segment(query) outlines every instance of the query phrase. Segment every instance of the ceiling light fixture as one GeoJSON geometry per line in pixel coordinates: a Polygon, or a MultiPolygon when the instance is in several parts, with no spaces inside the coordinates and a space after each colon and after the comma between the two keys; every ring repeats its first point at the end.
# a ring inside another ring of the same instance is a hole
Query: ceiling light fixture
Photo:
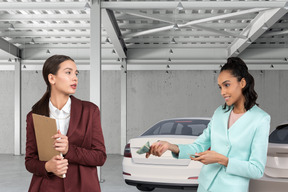
{"type": "Polygon", "coordinates": [[[12,60],[11,57],[10,59],[9,57],[8,62],[10,62],[11,64],[12,60]]]}
{"type": "Polygon", "coordinates": [[[171,62],[172,62],[171,58],[169,58],[168,61],[171,62]]]}
{"type": "Polygon", "coordinates": [[[274,68],[274,65],[272,64],[271,63],[270,68],[274,68]]]}
{"type": "Polygon", "coordinates": [[[29,43],[33,45],[35,44],[35,42],[33,38],[32,38],[30,42],[29,43]]]}
{"type": "Polygon", "coordinates": [[[175,30],[179,30],[180,29],[178,25],[178,24],[175,23],[173,26],[174,31],[175,30]]]}
{"type": "Polygon", "coordinates": [[[269,29],[268,25],[265,23],[262,27],[262,29],[267,30],[269,29]]]}
{"type": "Polygon", "coordinates": [[[108,37],[107,37],[105,41],[105,43],[110,43],[110,41],[108,37]]]}
{"type": "Polygon", "coordinates": [[[172,38],[171,42],[172,44],[176,44],[176,42],[174,38],[172,38]]]}
{"type": "Polygon", "coordinates": [[[47,49],[46,53],[49,54],[51,53],[49,49],[47,49]]]}
{"type": "Polygon", "coordinates": [[[91,9],[91,7],[89,3],[87,1],[84,7],[84,11],[85,10],[91,9]]]}
{"type": "Polygon", "coordinates": [[[285,56],[284,61],[288,61],[288,57],[287,59],[285,56]]]}
{"type": "Polygon", "coordinates": [[[11,22],[10,25],[8,28],[10,30],[15,30],[15,28],[13,24],[11,22]]]}
{"type": "Polygon", "coordinates": [[[116,52],[113,48],[112,53],[115,54],[116,54],[116,52]]]}
{"type": "Polygon", "coordinates": [[[173,50],[171,48],[169,51],[170,54],[173,54],[173,50]]]}
{"type": "Polygon", "coordinates": [[[179,2],[176,8],[177,9],[180,11],[180,10],[184,10],[184,8],[181,2],[179,2]]]}

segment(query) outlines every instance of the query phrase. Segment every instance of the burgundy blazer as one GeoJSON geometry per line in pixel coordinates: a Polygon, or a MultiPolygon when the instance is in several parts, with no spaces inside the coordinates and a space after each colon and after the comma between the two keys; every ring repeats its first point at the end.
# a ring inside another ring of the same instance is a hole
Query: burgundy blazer
{"type": "Polygon", "coordinates": [[[28,113],[27,118],[27,125],[26,129],[27,133],[26,138],[26,148],[25,165],[27,170],[33,174],[29,189],[30,192],[64,192],[99,192],[101,191],[98,178],[96,166],[102,166],[107,158],[106,153],[100,119],[100,112],[97,106],[90,102],[80,100],[70,95],[71,99],[71,108],[69,128],[67,133],[69,144],[69,148],[67,153],[65,156],[69,163],[67,173],[65,179],[60,178],[51,173],[47,173],[45,169],[45,161],[40,161],[38,157],[37,147],[33,123],[32,112],[28,113]]]}

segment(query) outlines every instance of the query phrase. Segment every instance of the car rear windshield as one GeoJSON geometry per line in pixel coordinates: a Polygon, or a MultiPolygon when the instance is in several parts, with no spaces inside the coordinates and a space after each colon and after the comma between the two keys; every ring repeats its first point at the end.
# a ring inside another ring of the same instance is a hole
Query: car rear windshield
{"type": "Polygon", "coordinates": [[[269,142],[272,143],[281,143],[288,144],[288,124],[286,125],[284,125],[279,127],[272,132],[269,137],[269,142]]]}
{"type": "Polygon", "coordinates": [[[197,136],[201,135],[203,131],[207,126],[210,120],[204,120],[200,119],[200,120],[197,119],[193,120],[189,119],[181,120],[183,119],[179,120],[169,120],[160,122],[142,134],[142,136],[153,135],[182,135],[197,136]]]}

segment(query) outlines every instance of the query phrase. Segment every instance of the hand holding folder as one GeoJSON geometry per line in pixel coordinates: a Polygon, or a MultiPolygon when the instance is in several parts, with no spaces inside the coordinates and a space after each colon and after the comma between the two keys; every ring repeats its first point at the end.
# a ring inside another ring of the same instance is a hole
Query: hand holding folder
{"type": "MultiPolygon", "coordinates": [[[[35,114],[32,114],[36,139],[38,152],[39,160],[42,161],[48,161],[50,160],[54,157],[58,155],[61,156],[60,152],[55,150],[54,146],[53,148],[54,143],[54,139],[52,138],[56,133],[57,135],[57,129],[56,120],[48,117],[35,114]]],[[[63,173],[62,178],[64,178],[67,176],[63,173]]],[[[55,157],[52,161],[52,162],[57,160],[55,157]]],[[[58,160],[62,160],[60,159],[58,159],[58,160]]],[[[63,160],[63,155],[62,158],[63,160]]]]}

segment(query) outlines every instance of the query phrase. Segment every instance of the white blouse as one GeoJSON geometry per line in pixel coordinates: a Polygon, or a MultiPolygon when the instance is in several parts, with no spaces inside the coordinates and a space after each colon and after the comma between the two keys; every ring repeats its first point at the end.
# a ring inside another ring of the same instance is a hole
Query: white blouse
{"type": "Polygon", "coordinates": [[[49,106],[50,114],[50,118],[52,118],[56,119],[57,130],[61,130],[60,131],[62,135],[66,135],[68,131],[69,123],[70,119],[71,101],[70,96],[68,100],[62,109],[60,110],[58,109],[54,106],[53,105],[50,99],[49,100],[49,106]]]}

